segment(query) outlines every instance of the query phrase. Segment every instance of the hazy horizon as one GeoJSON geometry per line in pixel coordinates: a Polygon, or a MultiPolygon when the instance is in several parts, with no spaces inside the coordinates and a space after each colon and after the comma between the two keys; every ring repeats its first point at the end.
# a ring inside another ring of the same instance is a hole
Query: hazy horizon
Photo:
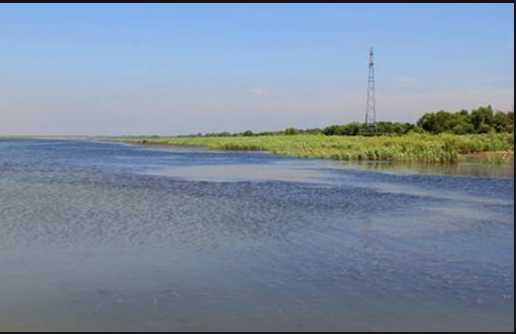
{"type": "Polygon", "coordinates": [[[510,110],[514,101],[514,4],[301,4],[219,5],[67,4],[37,5],[1,4],[0,12],[0,135],[175,135],[195,133],[281,130],[287,127],[311,128],[364,120],[368,49],[375,47],[376,60],[378,120],[413,122],[427,111],[471,109],[485,105],[502,110],[510,110]]]}

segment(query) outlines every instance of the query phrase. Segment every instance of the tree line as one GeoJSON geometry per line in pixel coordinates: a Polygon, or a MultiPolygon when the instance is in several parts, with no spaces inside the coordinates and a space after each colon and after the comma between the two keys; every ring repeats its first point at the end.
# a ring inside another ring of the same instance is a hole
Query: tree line
{"type": "Polygon", "coordinates": [[[491,106],[477,108],[471,111],[463,110],[456,112],[451,112],[442,110],[437,112],[430,112],[425,114],[418,120],[416,124],[399,122],[378,122],[374,125],[356,122],[343,125],[332,125],[325,128],[298,129],[292,127],[288,128],[283,131],[261,132],[256,133],[250,130],[238,133],[229,133],[229,132],[198,134],[195,136],[214,137],[247,136],[256,136],[317,134],[331,136],[383,135],[403,135],[411,133],[427,133],[436,134],[447,133],[460,135],[471,134],[502,133],[514,133],[514,112],[494,111],[491,106]]]}
{"type": "Polygon", "coordinates": [[[443,133],[464,134],[480,134],[496,132],[497,133],[514,133],[514,112],[504,112],[500,111],[494,112],[492,106],[481,107],[470,112],[464,110],[454,113],[445,111],[441,111],[434,113],[428,113],[422,116],[416,125],[425,131],[435,134],[443,133]]]}

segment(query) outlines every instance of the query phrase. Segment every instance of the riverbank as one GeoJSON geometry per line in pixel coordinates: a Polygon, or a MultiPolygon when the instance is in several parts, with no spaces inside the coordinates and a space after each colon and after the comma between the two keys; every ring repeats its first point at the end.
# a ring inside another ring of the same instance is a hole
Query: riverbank
{"type": "Polygon", "coordinates": [[[496,156],[496,159],[486,159],[486,161],[501,162],[508,160],[514,155],[508,152],[514,152],[514,134],[464,135],[448,135],[413,134],[402,136],[381,136],[377,137],[349,136],[299,135],[256,136],[248,137],[242,136],[220,137],[118,137],[114,141],[137,144],[205,147],[209,149],[224,150],[266,151],[276,155],[355,161],[370,160],[402,162],[459,163],[466,155],[481,154],[487,157],[496,156]],[[505,152],[500,154],[490,152],[505,152]]]}

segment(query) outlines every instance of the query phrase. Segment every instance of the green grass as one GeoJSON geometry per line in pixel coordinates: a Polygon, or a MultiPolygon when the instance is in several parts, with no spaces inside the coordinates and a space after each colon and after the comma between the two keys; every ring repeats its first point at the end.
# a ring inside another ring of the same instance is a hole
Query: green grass
{"type": "Polygon", "coordinates": [[[514,134],[465,135],[461,136],[446,134],[437,135],[423,134],[413,134],[401,136],[378,136],[380,137],[307,135],[285,136],[226,137],[142,137],[120,138],[116,140],[131,143],[142,143],[164,145],[205,147],[210,149],[221,150],[267,151],[273,154],[297,157],[307,157],[342,160],[376,160],[406,162],[422,162],[455,163],[459,162],[462,155],[476,153],[514,150],[514,134]]]}

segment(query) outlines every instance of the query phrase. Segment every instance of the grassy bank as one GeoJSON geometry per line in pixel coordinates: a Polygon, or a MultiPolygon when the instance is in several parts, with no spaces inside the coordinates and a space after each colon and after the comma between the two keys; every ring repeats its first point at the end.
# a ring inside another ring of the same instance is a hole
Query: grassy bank
{"type": "Polygon", "coordinates": [[[116,140],[131,143],[140,143],[162,145],[188,146],[205,147],[210,149],[225,150],[267,151],[273,154],[297,157],[311,157],[327,159],[348,160],[376,160],[410,162],[424,162],[455,163],[460,161],[462,155],[489,152],[514,151],[514,134],[464,135],[460,136],[447,134],[435,135],[425,134],[421,135],[412,134],[401,136],[390,136],[368,137],[356,136],[352,137],[344,136],[304,135],[285,136],[287,135],[246,137],[242,136],[230,137],[143,137],[121,138],[116,140]]]}

